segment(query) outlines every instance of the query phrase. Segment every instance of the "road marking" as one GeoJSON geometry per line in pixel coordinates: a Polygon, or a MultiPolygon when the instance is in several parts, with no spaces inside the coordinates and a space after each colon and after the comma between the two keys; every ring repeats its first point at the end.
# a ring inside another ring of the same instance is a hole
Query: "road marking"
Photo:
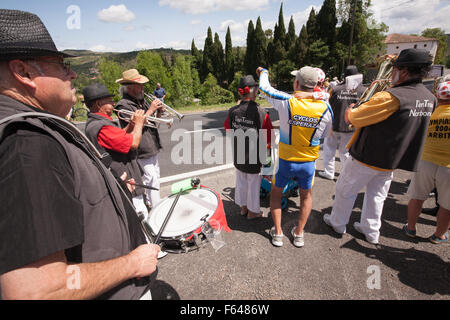
{"type": "Polygon", "coordinates": [[[191,133],[202,132],[211,131],[222,130],[226,130],[223,128],[214,128],[212,129],[197,130],[191,131],[187,131],[184,133],[191,133]]]}
{"type": "Polygon", "coordinates": [[[160,180],[160,184],[162,184],[170,182],[177,181],[189,178],[208,174],[233,168],[234,168],[233,162],[229,164],[205,169],[190,172],[162,178],[160,180]]]}

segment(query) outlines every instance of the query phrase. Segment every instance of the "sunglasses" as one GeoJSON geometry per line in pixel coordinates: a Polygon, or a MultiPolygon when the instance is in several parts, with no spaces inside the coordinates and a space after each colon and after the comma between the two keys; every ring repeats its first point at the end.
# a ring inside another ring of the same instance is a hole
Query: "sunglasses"
{"type": "Polygon", "coordinates": [[[65,71],[68,75],[70,73],[71,69],[71,65],[70,61],[55,61],[43,59],[31,59],[29,60],[35,61],[39,61],[47,63],[60,65],[65,71]]]}

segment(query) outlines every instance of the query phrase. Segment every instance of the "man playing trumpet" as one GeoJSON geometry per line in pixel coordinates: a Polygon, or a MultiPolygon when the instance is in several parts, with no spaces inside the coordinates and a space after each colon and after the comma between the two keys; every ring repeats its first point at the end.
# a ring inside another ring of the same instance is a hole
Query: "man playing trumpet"
{"type": "MultiPolygon", "coordinates": [[[[137,162],[137,150],[141,141],[144,124],[148,115],[156,111],[157,107],[157,102],[153,103],[147,111],[141,110],[137,110],[131,118],[127,126],[123,129],[119,128],[112,118],[114,106],[113,96],[103,84],[95,83],[83,89],[84,100],[90,110],[85,130],[86,134],[93,144],[103,153],[108,155],[106,164],[111,170],[116,177],[120,177],[125,172],[128,179],[133,179],[136,184],[142,184],[141,170],[137,162]]],[[[148,214],[144,199],[144,190],[139,188],[132,191],[132,199],[137,211],[143,213],[146,217],[148,214]]]]}
{"type": "MultiPolygon", "coordinates": [[[[157,128],[145,126],[142,132],[142,136],[140,144],[137,150],[137,160],[144,172],[142,177],[144,184],[154,189],[147,189],[146,192],[147,199],[154,208],[160,200],[159,184],[160,174],[160,170],[158,160],[158,154],[161,148],[162,148],[159,135],[157,128]]],[[[116,105],[116,109],[121,110],[127,110],[133,112],[140,110],[144,110],[150,116],[158,110],[157,114],[162,111],[163,105],[161,101],[157,99],[150,106],[145,102],[144,85],[150,80],[134,69],[124,71],[121,79],[116,80],[116,83],[120,83],[122,86],[121,90],[122,98],[116,105]]],[[[126,128],[129,124],[125,121],[121,119],[120,124],[122,128],[126,128]]]]}
{"type": "Polygon", "coordinates": [[[361,217],[361,221],[354,224],[355,230],[363,234],[369,243],[377,244],[379,240],[383,205],[388,193],[395,169],[401,169],[416,172],[430,116],[436,105],[436,99],[422,83],[422,79],[428,72],[431,62],[428,51],[413,49],[406,49],[401,52],[397,60],[393,63],[392,88],[375,94],[369,101],[354,109],[352,104],[345,113],[345,119],[355,127],[356,131],[348,145],[350,156],[345,163],[336,185],[336,194],[331,215],[325,214],[323,218],[326,224],[330,226],[339,234],[345,233],[355,201],[360,190],[366,187],[361,217]]]}

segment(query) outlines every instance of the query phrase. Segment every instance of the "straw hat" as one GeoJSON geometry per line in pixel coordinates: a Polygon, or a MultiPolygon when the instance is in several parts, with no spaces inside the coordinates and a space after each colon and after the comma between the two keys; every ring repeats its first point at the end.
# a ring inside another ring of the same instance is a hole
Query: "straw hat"
{"type": "Polygon", "coordinates": [[[116,83],[125,84],[144,84],[150,81],[149,80],[148,78],[144,76],[139,74],[139,72],[135,69],[129,69],[131,70],[124,71],[122,74],[122,78],[117,80],[116,79],[116,83]]]}

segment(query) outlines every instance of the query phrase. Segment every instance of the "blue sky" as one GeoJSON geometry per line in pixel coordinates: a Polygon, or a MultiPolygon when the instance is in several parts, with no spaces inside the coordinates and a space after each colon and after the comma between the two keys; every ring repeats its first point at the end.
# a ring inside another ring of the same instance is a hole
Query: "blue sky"
{"type": "MultiPolygon", "coordinates": [[[[24,10],[35,13],[43,20],[59,49],[89,49],[97,51],[110,51],[123,52],[147,48],[171,47],[177,49],[189,49],[193,38],[198,48],[202,49],[208,26],[218,33],[224,45],[227,26],[230,26],[234,46],[241,46],[245,44],[247,26],[250,19],[254,21],[260,16],[262,20],[264,29],[272,28],[277,20],[281,1],[277,0],[125,0],[118,1],[95,0],[33,0],[25,1],[1,0],[1,8],[24,10]],[[67,9],[74,4],[80,11],[79,28],[69,28],[66,21],[77,22],[72,18],[74,12],[67,13],[67,9]]],[[[390,26],[390,32],[409,33],[419,33],[427,27],[440,27],[450,33],[450,0],[374,0],[372,10],[378,21],[382,21],[390,26]]],[[[303,23],[305,23],[312,7],[319,9],[324,0],[283,0],[283,9],[287,27],[289,19],[293,15],[298,33],[303,23]]]]}

